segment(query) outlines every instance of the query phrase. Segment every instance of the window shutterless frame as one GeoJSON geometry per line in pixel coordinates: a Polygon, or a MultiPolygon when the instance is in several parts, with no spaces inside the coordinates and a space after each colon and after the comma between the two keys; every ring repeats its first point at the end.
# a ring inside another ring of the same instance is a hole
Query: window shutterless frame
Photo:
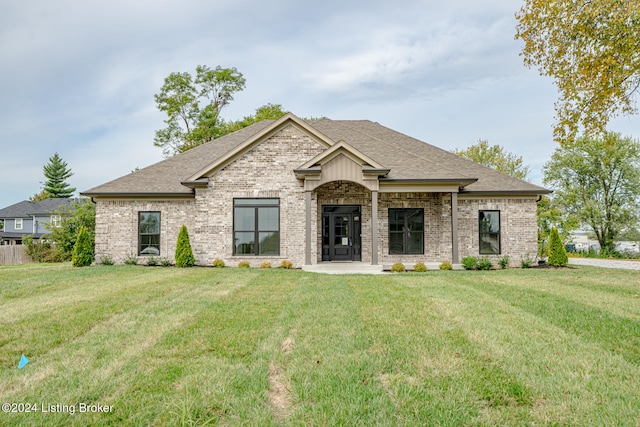
{"type": "Polygon", "coordinates": [[[233,224],[234,222],[233,235],[234,240],[233,249],[233,255],[277,256],[280,252],[280,218],[279,199],[275,198],[238,198],[234,200],[233,224]]]}
{"type": "Polygon", "coordinates": [[[138,214],[138,255],[143,256],[160,256],[160,247],[161,213],[157,211],[140,211],[138,214]]]}
{"type": "Polygon", "coordinates": [[[389,244],[389,254],[424,254],[424,208],[389,208],[388,212],[389,218],[388,222],[389,244]]]}
{"type": "Polygon", "coordinates": [[[500,210],[480,210],[478,215],[479,221],[479,253],[483,255],[496,255],[501,253],[501,233],[500,210]]]}

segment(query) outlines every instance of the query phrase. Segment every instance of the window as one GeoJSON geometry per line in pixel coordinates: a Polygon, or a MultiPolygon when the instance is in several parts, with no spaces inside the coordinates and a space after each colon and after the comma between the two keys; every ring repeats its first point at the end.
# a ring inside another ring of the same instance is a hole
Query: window
{"type": "Polygon", "coordinates": [[[480,254],[501,254],[500,223],[500,211],[494,210],[485,210],[483,211],[479,211],[479,238],[480,246],[479,250],[480,254]]]}
{"type": "Polygon", "coordinates": [[[22,230],[23,228],[23,219],[21,218],[16,218],[15,221],[15,229],[18,230],[22,230]]]}
{"type": "Polygon", "coordinates": [[[389,209],[389,254],[424,254],[424,210],[420,208],[411,208],[409,209],[389,209]]]}
{"type": "Polygon", "coordinates": [[[59,215],[52,215],[50,219],[52,220],[50,222],[52,226],[53,227],[55,228],[60,226],[61,220],[61,216],[59,215]]]}
{"type": "Polygon", "coordinates": [[[139,239],[138,255],[151,255],[155,256],[160,255],[160,212],[139,212],[139,239]]]}
{"type": "Polygon", "coordinates": [[[279,255],[279,199],[234,199],[234,255],[279,255]]]}

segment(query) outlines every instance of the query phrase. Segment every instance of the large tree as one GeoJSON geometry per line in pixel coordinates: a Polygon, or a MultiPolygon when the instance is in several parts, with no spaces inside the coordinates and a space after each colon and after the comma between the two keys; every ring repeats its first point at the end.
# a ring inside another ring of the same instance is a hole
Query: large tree
{"type": "Polygon", "coordinates": [[[255,114],[247,116],[240,120],[235,121],[225,122],[221,127],[221,132],[225,134],[233,132],[249,126],[255,123],[266,120],[277,120],[287,113],[283,110],[282,105],[269,103],[257,108],[255,114]]]}
{"type": "Polygon", "coordinates": [[[461,156],[476,162],[520,179],[527,179],[529,172],[529,167],[524,165],[523,158],[507,151],[501,145],[489,145],[488,140],[479,140],[477,144],[469,146],[468,148],[461,150],[453,150],[453,152],[461,156]]]}
{"type": "Polygon", "coordinates": [[[640,190],[640,143],[629,137],[623,137],[617,133],[608,132],[598,137],[580,137],[572,144],[567,144],[556,149],[551,159],[544,167],[544,183],[555,189],[554,202],[571,218],[575,219],[579,224],[590,227],[595,234],[604,252],[611,252],[614,248],[614,240],[624,230],[635,225],[638,217],[640,190]]]}
{"type": "Polygon", "coordinates": [[[245,80],[240,72],[235,68],[223,68],[218,66],[214,69],[201,65],[196,67],[195,77],[187,72],[174,72],[167,77],[159,93],[155,95],[156,104],[158,109],[167,114],[166,127],[157,131],[154,140],[154,145],[160,147],[166,157],[182,152],[218,137],[221,131],[221,124],[220,112],[233,98],[234,94],[244,89],[245,85],[245,80]]]}
{"type": "Polygon", "coordinates": [[[518,21],[516,38],[525,41],[522,53],[526,67],[537,67],[541,75],[552,77],[560,92],[560,97],[556,104],[556,122],[554,128],[554,138],[561,143],[573,141],[582,130],[586,135],[603,134],[611,117],[637,113],[636,96],[640,83],[640,0],[525,0],[525,4],[516,15],[518,21]]]}
{"type": "Polygon", "coordinates": [[[43,184],[42,192],[33,196],[33,199],[56,198],[70,198],[75,192],[77,188],[73,188],[65,181],[73,175],[73,173],[67,163],[62,160],[56,152],[53,156],[49,158],[49,163],[43,167],[44,175],[47,180],[43,184]]]}

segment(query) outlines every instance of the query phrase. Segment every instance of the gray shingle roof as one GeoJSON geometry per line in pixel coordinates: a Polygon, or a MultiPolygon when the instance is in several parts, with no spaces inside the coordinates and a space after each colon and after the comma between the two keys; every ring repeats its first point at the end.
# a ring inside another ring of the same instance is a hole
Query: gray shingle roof
{"type": "MultiPolygon", "coordinates": [[[[457,155],[367,120],[340,121],[324,118],[306,123],[334,142],[343,141],[391,170],[385,180],[478,180],[464,188],[464,192],[542,194],[549,193],[546,189],[512,177],[463,158],[457,155]]],[[[221,158],[238,146],[274,123],[273,121],[263,121],[130,174],[83,192],[87,196],[127,195],[131,196],[146,195],[181,196],[193,194],[193,190],[181,184],[189,177],[221,158]]]]}
{"type": "Polygon", "coordinates": [[[79,199],[71,198],[50,198],[37,202],[27,201],[22,201],[2,209],[0,209],[0,219],[11,218],[28,218],[35,215],[48,215],[55,211],[68,207],[73,202],[77,202],[79,199]]]}

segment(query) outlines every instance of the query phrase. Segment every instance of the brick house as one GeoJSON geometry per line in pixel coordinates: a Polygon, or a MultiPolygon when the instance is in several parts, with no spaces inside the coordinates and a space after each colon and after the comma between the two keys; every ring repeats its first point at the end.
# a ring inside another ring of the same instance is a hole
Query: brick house
{"type": "Polygon", "coordinates": [[[275,265],[286,259],[299,267],[334,261],[359,261],[365,264],[377,265],[397,262],[458,262],[463,256],[487,256],[495,260],[507,254],[517,263],[525,255],[535,256],[537,249],[536,198],[548,190],[498,172],[370,121],[302,120],[290,113],[275,121],[263,121],[82,193],[96,202],[96,259],[107,255],[121,263],[127,255],[173,258],[179,229],[184,223],[188,228],[197,265],[209,265],[218,257],[233,267],[240,261],[249,261],[253,267],[266,260],[275,265]]]}

